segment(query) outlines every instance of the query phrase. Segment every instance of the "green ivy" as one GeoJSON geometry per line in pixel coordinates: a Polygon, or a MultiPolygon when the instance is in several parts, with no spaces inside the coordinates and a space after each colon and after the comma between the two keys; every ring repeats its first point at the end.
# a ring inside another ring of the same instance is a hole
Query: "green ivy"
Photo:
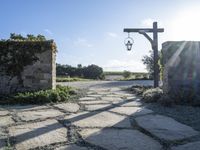
{"type": "Polygon", "coordinates": [[[25,66],[31,65],[38,60],[38,58],[36,54],[41,53],[47,50],[51,49],[55,51],[56,53],[56,47],[53,41],[54,40],[51,40],[47,41],[45,37],[41,35],[35,36],[31,35],[27,35],[27,37],[24,37],[20,35],[14,34],[13,33],[10,35],[10,39],[6,40],[1,40],[0,43],[0,66],[1,70],[0,73],[6,75],[10,77],[10,79],[7,84],[15,77],[17,77],[19,83],[20,84],[18,85],[23,87],[23,81],[21,75],[22,71],[23,71],[25,66]]]}

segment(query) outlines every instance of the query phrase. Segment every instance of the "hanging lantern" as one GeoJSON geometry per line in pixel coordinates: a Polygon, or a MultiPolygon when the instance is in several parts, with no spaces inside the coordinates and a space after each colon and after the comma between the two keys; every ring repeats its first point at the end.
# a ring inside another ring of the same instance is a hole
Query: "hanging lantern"
{"type": "Polygon", "coordinates": [[[134,43],[134,40],[129,36],[129,32],[128,34],[128,36],[125,40],[124,43],[127,48],[128,51],[131,51],[133,43],[134,43]]]}

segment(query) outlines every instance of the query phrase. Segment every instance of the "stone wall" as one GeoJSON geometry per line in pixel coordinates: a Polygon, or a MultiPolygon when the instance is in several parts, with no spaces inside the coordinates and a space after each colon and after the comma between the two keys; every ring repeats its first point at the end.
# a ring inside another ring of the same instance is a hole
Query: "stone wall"
{"type": "Polygon", "coordinates": [[[198,95],[200,92],[200,42],[186,41],[175,41],[171,42],[166,42],[162,44],[162,62],[164,66],[163,75],[163,88],[164,92],[173,95],[187,98],[187,96],[191,96],[198,95]]]}
{"type": "MultiPolygon", "coordinates": [[[[33,91],[43,89],[54,89],[56,86],[56,56],[55,43],[52,41],[42,41],[38,42],[43,50],[44,48],[43,52],[41,53],[37,53],[36,55],[39,59],[31,65],[25,66],[23,71],[21,74],[23,81],[23,88],[21,87],[16,90],[21,92],[26,91],[33,91]],[[50,46],[42,46],[44,45],[48,45],[50,46]],[[46,50],[45,48],[49,47],[46,50]]],[[[11,81],[10,85],[8,85],[8,81],[11,77],[4,75],[3,70],[0,70],[0,94],[7,94],[13,92],[13,91],[18,85],[18,81],[16,77],[14,77],[11,81]]],[[[18,41],[17,45],[21,46],[23,42],[28,42],[26,41],[18,41]]],[[[11,47],[12,43],[10,41],[7,47],[10,48],[15,49],[15,47],[11,47]]],[[[17,41],[12,41],[15,42],[15,45],[17,41]]],[[[0,44],[2,44],[1,40],[0,44]]],[[[34,44],[32,43],[34,42],[30,42],[30,43],[34,44]]],[[[37,42],[34,43],[35,44],[37,44],[37,42]]],[[[0,63],[0,67],[1,69],[1,65],[0,63]]]]}

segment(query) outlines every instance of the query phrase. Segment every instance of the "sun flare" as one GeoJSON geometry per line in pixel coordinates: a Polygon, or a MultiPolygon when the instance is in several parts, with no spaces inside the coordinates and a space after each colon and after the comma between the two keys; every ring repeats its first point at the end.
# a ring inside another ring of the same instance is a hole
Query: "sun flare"
{"type": "Polygon", "coordinates": [[[200,9],[199,7],[197,8],[193,8],[187,9],[178,13],[174,18],[170,25],[171,31],[169,31],[170,33],[170,39],[173,40],[191,40],[200,41],[200,9]]]}

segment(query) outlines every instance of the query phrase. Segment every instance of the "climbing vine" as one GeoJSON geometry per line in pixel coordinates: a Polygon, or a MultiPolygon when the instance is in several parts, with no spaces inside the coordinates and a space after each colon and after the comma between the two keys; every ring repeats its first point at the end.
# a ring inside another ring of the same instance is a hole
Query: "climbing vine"
{"type": "Polygon", "coordinates": [[[31,65],[38,60],[38,58],[36,54],[38,54],[50,49],[56,51],[56,46],[52,40],[47,41],[45,37],[41,35],[35,36],[31,35],[27,35],[27,37],[24,37],[20,35],[15,34],[11,34],[10,39],[6,40],[1,40],[0,43],[0,73],[6,75],[10,78],[8,82],[9,85],[11,80],[16,76],[19,83],[19,86],[23,87],[23,82],[21,74],[23,71],[25,66],[31,65]]]}

